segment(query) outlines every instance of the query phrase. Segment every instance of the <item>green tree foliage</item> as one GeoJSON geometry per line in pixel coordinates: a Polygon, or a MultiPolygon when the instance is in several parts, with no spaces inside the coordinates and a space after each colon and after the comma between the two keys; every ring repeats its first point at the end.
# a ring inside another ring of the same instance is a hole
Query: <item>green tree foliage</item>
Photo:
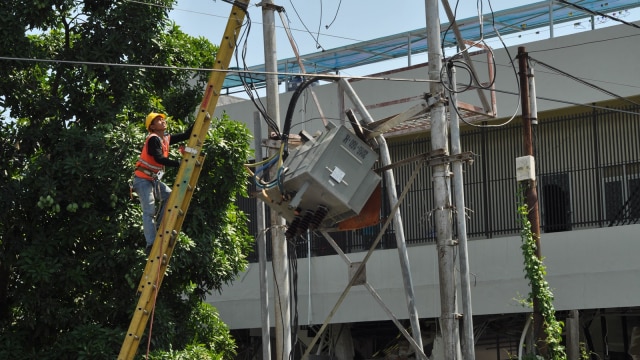
{"type": "MultiPolygon", "coordinates": [[[[140,209],[136,199],[130,200],[128,182],[145,136],[142,122],[149,111],[163,111],[172,116],[169,125],[171,132],[180,132],[192,121],[209,73],[195,73],[177,68],[209,68],[218,49],[203,38],[190,38],[166,18],[171,0],[155,0],[156,6],[134,1],[88,0],[5,0],[0,8],[0,55],[4,57],[41,60],[0,60],[0,208],[0,359],[114,359],[119,351],[137,301],[136,290],[145,261],[140,209]]],[[[243,125],[225,117],[214,121],[203,150],[207,158],[176,249],[157,301],[150,347],[161,357],[164,350],[178,358],[189,358],[189,354],[206,354],[211,358],[229,355],[235,347],[226,327],[217,318],[217,313],[202,304],[205,295],[230,282],[245,266],[250,245],[245,216],[233,205],[236,197],[245,195],[245,175],[243,166],[249,154],[250,135],[243,125]]],[[[165,175],[170,184],[177,171],[165,175]]]]}

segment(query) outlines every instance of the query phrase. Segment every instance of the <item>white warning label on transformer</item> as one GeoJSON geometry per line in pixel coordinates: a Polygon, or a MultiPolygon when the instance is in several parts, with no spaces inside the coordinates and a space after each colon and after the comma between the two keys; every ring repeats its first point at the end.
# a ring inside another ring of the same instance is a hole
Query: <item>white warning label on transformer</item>
{"type": "Polygon", "coordinates": [[[339,183],[342,182],[343,179],[346,173],[336,166],[331,173],[331,175],[330,175],[332,179],[339,183]]]}

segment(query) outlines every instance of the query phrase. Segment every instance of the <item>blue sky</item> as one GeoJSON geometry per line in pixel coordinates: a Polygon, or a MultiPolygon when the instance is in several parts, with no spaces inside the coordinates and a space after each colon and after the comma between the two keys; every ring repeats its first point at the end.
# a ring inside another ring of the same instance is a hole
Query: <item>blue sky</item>
{"type": "MultiPolygon", "coordinates": [[[[284,0],[273,2],[283,8],[299,50],[302,55],[412,30],[426,27],[425,0],[402,0],[398,1],[364,0],[284,0]]],[[[221,0],[179,0],[169,16],[187,33],[194,36],[204,36],[215,44],[219,44],[225,28],[231,5],[221,0]]],[[[249,6],[249,13],[252,23],[247,49],[246,62],[248,66],[264,64],[262,9],[256,5],[259,1],[252,0],[249,6]]],[[[457,20],[478,16],[480,6],[483,13],[508,9],[529,4],[534,1],[518,0],[481,0],[477,1],[461,0],[456,15],[457,20]]],[[[275,20],[277,37],[276,42],[278,60],[295,56],[283,27],[280,16],[276,13],[275,20]]],[[[534,31],[518,35],[505,36],[504,40],[509,45],[530,42],[550,37],[548,29],[538,29],[538,34],[534,31]]],[[[379,64],[377,70],[374,65],[361,69],[349,69],[341,73],[345,75],[364,75],[408,65],[405,58],[389,64],[379,64]]],[[[571,24],[563,24],[555,30],[555,37],[572,32],[588,30],[589,25],[582,29],[577,29],[571,24]]],[[[634,21],[640,18],[640,8],[631,10],[625,21],[634,21]]],[[[413,55],[412,64],[427,62],[427,54],[413,55]]],[[[495,48],[502,47],[497,39],[489,39],[486,44],[495,48]]],[[[439,3],[441,22],[449,22],[441,4],[439,3]]],[[[456,2],[450,1],[450,7],[454,8],[456,2]]]]}

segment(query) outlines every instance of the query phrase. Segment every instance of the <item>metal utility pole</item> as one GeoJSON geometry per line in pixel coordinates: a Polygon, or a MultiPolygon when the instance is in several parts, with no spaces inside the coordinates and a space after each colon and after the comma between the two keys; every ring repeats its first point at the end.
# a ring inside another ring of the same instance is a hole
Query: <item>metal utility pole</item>
{"type": "MultiPolygon", "coordinates": [[[[467,242],[466,219],[466,210],[464,198],[462,158],[454,159],[453,166],[453,180],[454,200],[456,211],[456,217],[460,272],[463,324],[461,345],[463,359],[470,360],[475,360],[473,317],[470,286],[467,242]]],[[[451,152],[454,157],[462,153],[460,138],[459,117],[458,117],[456,88],[456,71],[453,65],[449,71],[449,88],[452,90],[449,97],[450,105],[451,152]]]]}
{"type": "MultiPolygon", "coordinates": [[[[533,137],[529,91],[528,56],[524,47],[518,47],[519,73],[521,98],[523,131],[523,151],[525,156],[534,156],[533,137]]],[[[531,231],[536,244],[536,255],[540,260],[541,256],[540,229],[538,201],[538,197],[535,178],[525,182],[525,201],[529,211],[528,215],[528,219],[531,224],[531,231]]],[[[543,318],[540,309],[540,305],[538,300],[533,298],[534,312],[534,317],[533,334],[534,338],[539,345],[544,345],[543,325],[543,318]],[[539,338],[543,342],[538,342],[539,338]]],[[[544,354],[545,350],[544,346],[539,346],[539,350],[544,354]]]]}
{"type": "MultiPolygon", "coordinates": [[[[443,352],[445,360],[456,360],[459,346],[456,304],[455,268],[452,233],[452,206],[449,193],[450,185],[450,174],[449,165],[446,161],[441,164],[433,164],[434,207],[433,216],[436,229],[437,249],[437,254],[439,265],[439,271],[441,314],[440,320],[444,347],[443,352]]],[[[444,89],[440,77],[443,57],[440,38],[440,28],[438,0],[426,0],[426,17],[427,43],[429,44],[428,65],[430,85],[431,103],[430,117],[431,121],[431,139],[432,149],[431,156],[448,156],[447,124],[444,101],[444,89]]]]}
{"type": "MultiPolygon", "coordinates": [[[[273,266],[275,290],[275,302],[274,306],[276,338],[275,344],[276,348],[276,358],[281,360],[288,359],[292,350],[291,341],[292,332],[291,323],[290,284],[288,257],[287,252],[287,243],[284,232],[285,221],[273,210],[271,218],[272,262],[273,266]]],[[[275,26],[275,17],[274,13],[277,9],[274,5],[272,0],[264,0],[262,3],[265,67],[267,73],[266,78],[266,92],[267,114],[280,127],[279,91],[278,87],[276,45],[275,26]]],[[[275,177],[276,173],[272,172],[271,177],[275,177]]]]}
{"type": "MultiPolygon", "coordinates": [[[[257,204],[257,220],[258,236],[256,240],[258,245],[259,267],[260,289],[261,311],[262,339],[263,360],[270,360],[271,356],[269,307],[268,274],[266,263],[267,263],[266,244],[266,232],[265,205],[262,200],[256,198],[257,204]]],[[[262,149],[261,136],[255,136],[255,156],[256,162],[262,160],[262,149]]],[[[255,112],[254,119],[254,134],[262,134],[261,125],[262,119],[259,112],[255,112]]]]}

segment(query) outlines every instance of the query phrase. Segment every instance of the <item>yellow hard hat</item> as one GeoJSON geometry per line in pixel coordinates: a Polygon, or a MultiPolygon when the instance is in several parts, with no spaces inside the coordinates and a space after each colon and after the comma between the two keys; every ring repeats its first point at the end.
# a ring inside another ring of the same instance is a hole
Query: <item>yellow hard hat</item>
{"type": "Polygon", "coordinates": [[[145,121],[145,127],[148,131],[149,129],[149,127],[154,119],[158,117],[160,117],[164,119],[166,118],[166,115],[161,113],[158,113],[152,112],[148,114],[145,121]]]}

